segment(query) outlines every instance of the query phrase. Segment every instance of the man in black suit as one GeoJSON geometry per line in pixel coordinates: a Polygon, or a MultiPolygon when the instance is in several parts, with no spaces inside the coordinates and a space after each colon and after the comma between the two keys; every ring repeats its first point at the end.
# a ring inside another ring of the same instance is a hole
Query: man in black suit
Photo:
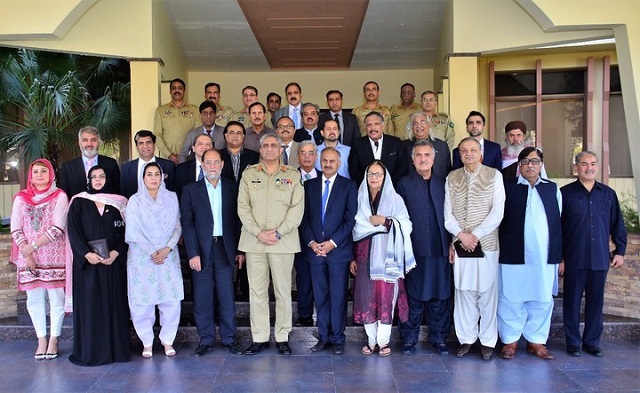
{"type": "Polygon", "coordinates": [[[252,150],[243,148],[246,131],[242,123],[235,121],[230,121],[224,129],[223,133],[226,143],[226,149],[218,149],[222,159],[226,165],[222,167],[221,176],[234,181],[238,186],[242,177],[242,173],[247,167],[258,163],[260,157],[258,153],[252,150]]]}
{"type": "Polygon", "coordinates": [[[135,134],[134,139],[139,156],[139,158],[123,164],[120,182],[120,186],[121,194],[127,198],[129,198],[137,192],[138,188],[142,181],[142,172],[145,165],[150,162],[157,162],[162,169],[166,188],[171,191],[174,191],[175,169],[175,165],[169,160],[155,156],[156,144],[156,137],[151,130],[140,130],[135,134]]]}
{"type": "Polygon", "coordinates": [[[319,129],[324,129],[324,123],[328,120],[336,120],[338,123],[341,131],[340,136],[340,143],[345,145],[350,146],[358,139],[361,137],[357,119],[356,116],[349,112],[342,111],[343,101],[343,94],[338,90],[330,90],[326,93],[327,103],[329,108],[329,112],[321,113],[319,120],[319,129]]]}
{"type": "Polygon", "coordinates": [[[241,354],[245,351],[235,339],[236,328],[234,291],[232,281],[235,262],[241,267],[245,259],[244,255],[238,251],[238,243],[240,232],[240,221],[237,214],[237,188],[232,181],[220,176],[224,163],[216,150],[211,149],[204,152],[201,163],[206,172],[206,178],[185,186],[181,202],[181,220],[184,242],[192,274],[194,306],[194,316],[198,333],[201,341],[195,351],[195,357],[203,356],[214,344],[216,335],[214,317],[214,292],[217,300],[220,330],[220,339],[224,347],[234,354],[241,354]]]}
{"type": "Polygon", "coordinates": [[[192,149],[194,153],[194,158],[178,165],[176,168],[176,176],[174,184],[175,191],[179,200],[181,197],[182,188],[188,184],[201,179],[205,177],[204,169],[201,164],[202,154],[206,151],[213,148],[213,142],[211,137],[205,134],[199,134],[194,140],[192,149]]]}
{"type": "Polygon", "coordinates": [[[359,185],[364,178],[364,173],[368,165],[375,160],[379,160],[383,163],[390,174],[394,185],[405,172],[402,161],[401,152],[401,139],[394,136],[383,134],[384,127],[384,119],[382,113],[373,111],[366,115],[364,120],[367,132],[367,136],[361,137],[352,145],[348,161],[351,179],[359,185]]]}
{"type": "Polygon", "coordinates": [[[59,186],[67,195],[70,198],[79,193],[87,190],[87,176],[88,170],[94,166],[99,165],[104,168],[107,178],[116,189],[115,191],[119,193],[120,179],[120,172],[117,161],[112,158],[98,154],[99,149],[101,142],[99,130],[91,126],[85,126],[78,131],[78,140],[81,156],[68,161],[63,164],[60,171],[60,181],[59,186]]]}
{"type": "Polygon", "coordinates": [[[322,175],[305,183],[305,212],[301,226],[303,241],[303,252],[310,266],[314,297],[316,304],[319,341],[310,349],[315,352],[322,351],[331,347],[334,354],[339,355],[344,353],[345,333],[347,306],[347,296],[349,272],[349,263],[354,257],[353,252],[352,231],[355,224],[355,217],[357,209],[357,188],[354,182],[337,174],[341,159],[338,151],[331,147],[326,147],[321,154],[322,175]]]}
{"type": "MultiPolygon", "coordinates": [[[[499,144],[486,139],[482,137],[485,126],[485,118],[483,114],[477,111],[471,111],[467,117],[466,120],[467,131],[470,137],[475,138],[481,145],[482,165],[488,166],[496,169],[500,172],[502,169],[502,157],[501,148],[499,144]]],[[[463,167],[458,148],[453,149],[453,169],[458,169],[463,167]]]]}
{"type": "MultiPolygon", "coordinates": [[[[409,121],[411,128],[411,137],[406,140],[402,140],[402,159],[413,160],[412,155],[412,151],[414,146],[417,141],[424,140],[430,142],[435,150],[435,158],[431,172],[442,179],[446,179],[446,177],[452,168],[451,163],[451,155],[447,143],[440,139],[432,137],[430,130],[431,124],[428,119],[426,112],[417,112],[410,116],[409,121]]],[[[404,165],[407,173],[414,169],[414,165],[404,165]]]]}
{"type": "Polygon", "coordinates": [[[316,145],[321,144],[324,140],[321,134],[320,129],[318,126],[319,116],[320,111],[318,105],[308,102],[303,104],[301,109],[302,115],[303,127],[296,130],[293,141],[297,142],[301,142],[304,140],[313,140],[316,145]]]}

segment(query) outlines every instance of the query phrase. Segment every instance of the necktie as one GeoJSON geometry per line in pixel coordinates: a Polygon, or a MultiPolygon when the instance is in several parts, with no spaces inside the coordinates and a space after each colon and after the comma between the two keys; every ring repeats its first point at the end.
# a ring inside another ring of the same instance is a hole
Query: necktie
{"type": "Polygon", "coordinates": [[[203,179],[204,177],[204,172],[202,166],[200,166],[200,169],[198,177],[198,181],[203,179]]]}
{"type": "Polygon", "coordinates": [[[341,124],[340,123],[340,116],[339,114],[335,114],[334,117],[334,119],[338,125],[338,126],[340,130],[340,143],[342,143],[343,138],[343,134],[342,130],[343,128],[341,124]]]}
{"type": "Polygon", "coordinates": [[[374,145],[377,153],[379,147],[379,143],[378,141],[374,141],[374,145]]]}
{"type": "Polygon", "coordinates": [[[205,130],[205,132],[206,132],[208,136],[212,137],[212,131],[214,130],[210,129],[212,130],[205,130]]]}
{"type": "Polygon", "coordinates": [[[311,179],[311,175],[308,173],[306,173],[304,177],[305,179],[305,181],[311,179]]]}
{"type": "Polygon", "coordinates": [[[326,179],[328,180],[325,180],[325,189],[322,195],[322,209],[321,214],[322,224],[324,227],[324,221],[326,206],[329,194],[329,190],[330,180],[326,179]]]}
{"type": "Polygon", "coordinates": [[[88,177],[88,173],[89,171],[93,166],[95,158],[92,158],[87,160],[85,169],[85,173],[88,177]]]}
{"type": "Polygon", "coordinates": [[[294,121],[296,129],[298,129],[301,127],[300,124],[299,116],[298,111],[299,110],[298,108],[294,108],[293,111],[294,121]]]}
{"type": "Polygon", "coordinates": [[[288,155],[287,151],[288,145],[282,145],[283,151],[283,163],[286,165],[288,165],[288,155]]]}

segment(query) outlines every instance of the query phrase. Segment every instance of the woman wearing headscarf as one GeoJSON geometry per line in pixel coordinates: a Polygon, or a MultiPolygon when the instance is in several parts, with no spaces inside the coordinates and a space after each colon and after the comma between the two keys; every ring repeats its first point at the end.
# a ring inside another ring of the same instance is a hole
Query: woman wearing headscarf
{"type": "Polygon", "coordinates": [[[65,229],[68,199],[65,193],[56,186],[54,171],[49,161],[45,159],[37,159],[31,164],[26,188],[14,196],[11,219],[11,233],[13,238],[12,251],[10,261],[18,267],[17,273],[18,289],[27,292],[27,308],[35,329],[38,340],[38,345],[35,355],[36,360],[57,358],[58,354],[58,338],[61,332],[64,315],[65,255],[65,229]],[[46,304],[45,299],[48,294],[50,309],[50,337],[47,341],[46,320],[46,304]]]}
{"type": "Polygon", "coordinates": [[[67,225],[68,236],[73,258],[68,259],[67,271],[72,273],[72,278],[67,280],[67,309],[73,311],[73,328],[74,332],[73,351],[69,359],[72,363],[83,366],[93,366],[130,361],[130,343],[129,315],[127,301],[126,255],[124,219],[127,199],[113,193],[112,179],[107,178],[105,171],[101,166],[95,166],[88,171],[88,191],[75,195],[70,204],[67,225]]]}
{"type": "Polygon", "coordinates": [[[408,314],[408,304],[403,282],[404,275],[416,266],[410,236],[412,225],[403,200],[395,191],[387,171],[383,164],[376,160],[367,167],[365,177],[358,190],[358,208],[353,234],[356,260],[351,262],[351,273],[355,275],[354,288],[354,323],[364,324],[369,342],[361,350],[362,354],[369,355],[377,351],[380,356],[387,356],[392,353],[389,345],[395,308],[398,307],[400,321],[406,321],[408,314]]]}
{"type": "Polygon", "coordinates": [[[184,297],[183,283],[177,245],[182,232],[180,223],[179,206],[176,194],[166,189],[161,167],[155,161],[145,165],[142,173],[144,186],[130,198],[127,209],[128,217],[126,229],[126,242],[130,245],[127,262],[129,306],[134,327],[144,346],[142,355],[145,359],[153,356],[152,348],[154,337],[153,325],[156,319],[155,310],[157,305],[159,311],[161,328],[159,338],[164,347],[165,355],[171,357],[176,354],[173,344],[179,325],[181,306],[180,302],[184,297]]]}

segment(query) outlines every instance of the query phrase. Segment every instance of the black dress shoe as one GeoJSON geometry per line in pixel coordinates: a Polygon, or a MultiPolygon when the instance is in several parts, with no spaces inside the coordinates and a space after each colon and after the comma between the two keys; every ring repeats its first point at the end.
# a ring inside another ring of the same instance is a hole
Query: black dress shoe
{"type": "Polygon", "coordinates": [[[289,342],[277,342],[276,345],[277,348],[282,355],[290,355],[291,353],[291,349],[288,343],[289,342]]]}
{"type": "Polygon", "coordinates": [[[250,347],[246,349],[244,353],[247,355],[253,355],[257,354],[263,350],[264,349],[268,348],[269,344],[268,342],[264,342],[260,343],[253,342],[250,347]]]}
{"type": "Polygon", "coordinates": [[[467,355],[471,349],[472,344],[461,344],[458,348],[456,354],[457,357],[461,358],[467,355]]]}
{"type": "Polygon", "coordinates": [[[603,357],[604,355],[600,347],[596,346],[584,345],[584,343],[582,347],[584,351],[594,356],[599,357],[603,357]]]}
{"type": "Polygon", "coordinates": [[[483,345],[481,345],[481,356],[483,360],[490,360],[492,357],[494,352],[494,348],[483,345]]]}
{"type": "Polygon", "coordinates": [[[228,344],[223,344],[223,346],[229,350],[229,352],[239,355],[241,355],[245,353],[245,351],[238,342],[235,340],[228,344]]]}
{"type": "Polygon", "coordinates": [[[199,344],[195,351],[194,355],[195,357],[199,357],[204,355],[213,347],[212,345],[200,344],[199,344]]]}
{"type": "Polygon", "coordinates": [[[342,355],[344,352],[344,346],[342,345],[333,345],[332,348],[332,353],[335,355],[342,355]]]}
{"type": "Polygon", "coordinates": [[[295,325],[297,327],[312,327],[313,325],[313,318],[311,317],[300,317],[296,320],[295,325]]]}
{"type": "Polygon", "coordinates": [[[580,349],[579,346],[568,345],[566,350],[567,354],[568,354],[571,356],[577,357],[581,355],[580,349]]]}
{"type": "Polygon", "coordinates": [[[431,344],[431,345],[435,352],[442,356],[446,356],[449,354],[447,344],[444,342],[435,342],[431,344]]]}
{"type": "Polygon", "coordinates": [[[310,348],[312,352],[321,352],[330,348],[331,346],[332,345],[328,342],[326,342],[318,341],[315,345],[310,348]]]}
{"type": "Polygon", "coordinates": [[[406,355],[410,355],[415,352],[415,345],[411,342],[407,342],[403,344],[403,354],[406,355]]]}

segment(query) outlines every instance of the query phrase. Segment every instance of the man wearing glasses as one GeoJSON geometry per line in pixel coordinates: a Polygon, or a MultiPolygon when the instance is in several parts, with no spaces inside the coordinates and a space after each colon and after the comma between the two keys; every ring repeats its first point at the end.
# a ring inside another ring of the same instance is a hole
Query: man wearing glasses
{"type": "Polygon", "coordinates": [[[179,156],[179,164],[194,158],[192,149],[193,143],[196,137],[201,134],[205,134],[211,137],[213,141],[214,148],[218,149],[222,149],[226,147],[226,142],[223,133],[224,128],[215,124],[216,119],[217,107],[214,102],[206,100],[200,104],[199,109],[202,126],[195,127],[188,132],[184,140],[179,156]]]}
{"type": "Polygon", "coordinates": [[[455,137],[454,124],[451,120],[448,114],[441,112],[437,112],[437,107],[438,103],[437,94],[430,90],[422,92],[421,99],[421,103],[422,109],[427,115],[429,121],[431,122],[432,128],[431,132],[433,137],[443,140],[448,143],[449,149],[453,149],[455,137]]]}
{"type": "Polygon", "coordinates": [[[542,152],[532,146],[522,149],[518,157],[519,173],[517,178],[505,182],[505,213],[499,229],[500,257],[498,301],[498,330],[501,340],[505,344],[500,352],[501,358],[512,359],[515,355],[520,337],[527,339],[526,351],[542,359],[554,359],[545,346],[549,333],[554,302],[553,296],[558,293],[558,267],[562,257],[562,231],[561,220],[562,196],[556,184],[540,177],[543,158],[542,152]]]}

